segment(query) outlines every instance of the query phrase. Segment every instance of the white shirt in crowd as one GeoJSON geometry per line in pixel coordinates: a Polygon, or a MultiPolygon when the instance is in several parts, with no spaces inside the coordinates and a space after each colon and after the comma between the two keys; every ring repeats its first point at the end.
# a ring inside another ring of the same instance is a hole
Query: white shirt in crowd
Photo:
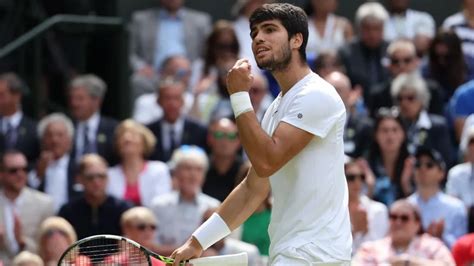
{"type": "Polygon", "coordinates": [[[3,189],[0,194],[0,199],[3,203],[3,214],[4,220],[0,222],[3,223],[6,238],[6,242],[8,246],[8,250],[13,254],[19,252],[19,246],[15,238],[14,231],[14,213],[18,213],[18,207],[19,203],[22,199],[22,192],[14,202],[4,196],[3,189]]]}
{"type": "Polygon", "coordinates": [[[466,207],[470,207],[474,205],[474,168],[472,163],[467,162],[465,163],[459,164],[451,168],[448,173],[446,188],[446,193],[459,199],[463,202],[466,207]]]}
{"type": "Polygon", "coordinates": [[[429,13],[410,9],[407,9],[404,15],[395,14],[391,14],[390,18],[385,22],[384,29],[384,40],[390,41],[402,38],[414,39],[418,34],[433,38],[435,34],[436,29],[435,22],[433,18],[429,13]]]}
{"type": "Polygon", "coordinates": [[[314,73],[310,73],[292,87],[283,97],[280,93],[267,111],[262,122],[262,127],[271,136],[280,122],[284,122],[315,135],[313,139],[304,149],[285,165],[270,177],[270,181],[274,200],[269,233],[271,242],[270,249],[270,262],[277,255],[284,255],[287,250],[296,248],[309,244],[313,244],[317,246],[316,252],[324,252],[317,254],[311,254],[319,258],[325,258],[329,257],[336,261],[349,261],[351,257],[352,238],[348,207],[348,190],[344,172],[344,158],[343,133],[346,116],[344,104],[334,88],[328,83],[314,73]]]}

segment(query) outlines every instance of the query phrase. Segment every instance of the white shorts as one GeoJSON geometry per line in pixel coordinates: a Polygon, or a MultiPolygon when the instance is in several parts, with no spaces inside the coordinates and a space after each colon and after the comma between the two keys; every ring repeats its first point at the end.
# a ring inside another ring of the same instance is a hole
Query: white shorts
{"type": "Polygon", "coordinates": [[[309,243],[297,248],[288,248],[275,255],[271,260],[269,265],[276,266],[284,265],[305,266],[321,265],[336,266],[348,266],[352,263],[349,261],[344,261],[338,260],[334,258],[321,249],[313,243],[309,243]]]}

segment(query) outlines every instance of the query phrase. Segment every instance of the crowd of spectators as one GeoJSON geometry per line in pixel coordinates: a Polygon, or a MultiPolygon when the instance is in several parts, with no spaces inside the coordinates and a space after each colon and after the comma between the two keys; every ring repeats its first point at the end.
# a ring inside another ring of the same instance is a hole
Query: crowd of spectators
{"type": "MultiPolygon", "coordinates": [[[[134,107],[132,117],[121,121],[100,114],[108,85],[97,75],[88,73],[77,74],[65,89],[68,97],[68,113],[50,113],[36,121],[23,113],[21,103],[27,87],[20,76],[12,72],[0,74],[0,265],[56,265],[63,251],[78,239],[97,234],[123,235],[162,255],[170,255],[209,216],[244,177],[250,166],[247,156],[241,146],[226,87],[226,74],[238,58],[250,58],[254,80],[250,93],[252,104],[259,120],[280,90],[268,73],[259,69],[253,59],[248,18],[253,11],[271,0],[237,0],[233,9],[234,21],[213,20],[209,14],[186,7],[183,0],[160,0],[159,7],[134,12],[129,23],[129,50],[131,101],[134,107]]],[[[308,60],[312,69],[335,88],[345,104],[347,115],[344,137],[346,158],[345,171],[349,192],[348,206],[352,225],[354,265],[392,264],[397,265],[470,265],[474,261],[474,120],[474,0],[463,0],[460,12],[446,18],[439,28],[429,13],[409,8],[410,0],[387,0],[385,5],[369,0],[358,7],[353,22],[336,14],[338,0],[311,0],[306,8],[309,17],[308,60]]],[[[265,265],[269,244],[267,231],[273,198],[269,197],[236,232],[211,247],[203,255],[219,255],[248,252],[251,265],[265,265]]]]}

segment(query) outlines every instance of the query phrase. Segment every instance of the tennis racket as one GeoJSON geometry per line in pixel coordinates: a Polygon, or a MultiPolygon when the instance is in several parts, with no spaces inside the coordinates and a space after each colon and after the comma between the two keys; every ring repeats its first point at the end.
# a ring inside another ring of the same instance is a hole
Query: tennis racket
{"type": "MultiPolygon", "coordinates": [[[[103,266],[152,266],[170,264],[174,262],[174,259],[157,254],[147,249],[136,242],[124,237],[112,235],[95,235],[78,241],[72,245],[63,253],[58,264],[60,266],[94,266],[98,265],[103,266]]],[[[207,257],[192,259],[185,262],[196,266],[246,266],[248,262],[247,253],[239,253],[241,254],[207,257]]],[[[183,261],[180,265],[186,265],[183,261]]]]}

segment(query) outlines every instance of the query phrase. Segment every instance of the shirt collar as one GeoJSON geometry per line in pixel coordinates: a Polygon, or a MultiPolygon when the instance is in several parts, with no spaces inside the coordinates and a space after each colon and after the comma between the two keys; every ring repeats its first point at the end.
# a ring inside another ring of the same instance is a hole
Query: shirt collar
{"type": "Polygon", "coordinates": [[[427,129],[431,129],[432,125],[432,123],[427,112],[424,110],[423,109],[420,113],[419,117],[416,124],[416,127],[421,129],[422,128],[427,129]]]}
{"type": "Polygon", "coordinates": [[[67,165],[69,161],[69,154],[66,154],[64,155],[60,158],[58,160],[54,161],[52,165],[56,166],[57,167],[67,167],[67,165]]]}
{"type": "Polygon", "coordinates": [[[439,191],[431,197],[426,201],[424,201],[420,194],[417,192],[416,191],[414,195],[418,203],[419,202],[426,202],[424,203],[430,202],[430,201],[439,199],[441,195],[441,191],[439,191]]]}
{"type": "Polygon", "coordinates": [[[12,127],[17,128],[19,125],[23,116],[23,115],[22,111],[17,111],[12,115],[7,117],[3,117],[4,123],[2,126],[5,128],[5,121],[8,121],[12,127]]]}
{"type": "Polygon", "coordinates": [[[177,11],[176,16],[174,16],[170,15],[170,13],[164,9],[160,9],[159,12],[159,18],[162,19],[171,19],[182,20],[184,17],[184,10],[181,8],[177,11]]]}
{"type": "Polygon", "coordinates": [[[175,133],[180,135],[183,130],[184,126],[184,117],[179,117],[175,123],[173,124],[168,123],[166,120],[163,120],[163,128],[167,133],[172,127],[175,133]]]}
{"type": "Polygon", "coordinates": [[[89,132],[95,132],[97,129],[99,125],[100,119],[100,114],[97,112],[95,112],[90,118],[84,121],[79,122],[79,125],[84,127],[85,126],[87,125],[89,132]]]}

